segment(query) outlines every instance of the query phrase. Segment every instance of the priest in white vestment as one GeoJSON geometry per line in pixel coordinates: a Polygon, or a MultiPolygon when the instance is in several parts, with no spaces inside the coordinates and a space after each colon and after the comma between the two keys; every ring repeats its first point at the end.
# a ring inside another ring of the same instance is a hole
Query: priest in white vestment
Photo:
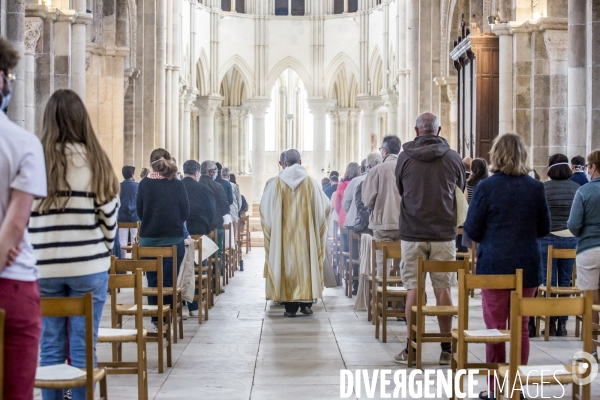
{"type": "Polygon", "coordinates": [[[323,268],[326,252],[327,223],[330,211],[329,201],[316,180],[308,176],[307,170],[302,166],[299,152],[292,148],[285,153],[285,169],[266,187],[260,204],[261,220],[264,234],[265,258],[266,297],[271,300],[283,303],[286,308],[285,317],[295,317],[298,309],[305,314],[312,314],[311,306],[314,299],[320,298],[324,287],[323,268]]]}

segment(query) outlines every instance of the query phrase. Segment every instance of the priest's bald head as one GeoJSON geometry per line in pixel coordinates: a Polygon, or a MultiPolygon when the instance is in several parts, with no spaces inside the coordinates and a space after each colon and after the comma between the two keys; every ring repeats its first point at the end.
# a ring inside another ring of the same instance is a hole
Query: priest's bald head
{"type": "Polygon", "coordinates": [[[297,149],[290,149],[285,152],[285,163],[286,167],[289,167],[296,164],[300,164],[301,166],[301,156],[297,149]]]}

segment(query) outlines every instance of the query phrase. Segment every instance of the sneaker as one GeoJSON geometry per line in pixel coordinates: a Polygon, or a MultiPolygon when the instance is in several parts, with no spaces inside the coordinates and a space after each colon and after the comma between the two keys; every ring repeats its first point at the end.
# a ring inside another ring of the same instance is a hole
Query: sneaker
{"type": "Polygon", "coordinates": [[[158,332],[158,329],[157,324],[153,324],[153,332],[156,333],[158,332]]]}
{"type": "Polygon", "coordinates": [[[63,400],[72,400],[72,390],[70,389],[66,389],[64,392],[63,400]]]}
{"type": "Polygon", "coordinates": [[[192,317],[198,317],[198,310],[193,310],[195,311],[189,311],[189,316],[192,317]]]}
{"type": "Polygon", "coordinates": [[[296,317],[296,313],[284,312],[284,317],[289,317],[291,318],[296,317]]]}
{"type": "MultiPolygon", "coordinates": [[[[394,357],[394,362],[399,364],[403,364],[407,365],[408,363],[408,357],[409,355],[407,349],[404,350],[394,357]]],[[[415,353],[413,350],[413,355],[415,355],[415,353]]]]}
{"type": "Polygon", "coordinates": [[[495,400],[495,397],[494,392],[491,392],[483,391],[479,393],[479,399],[484,400],[495,400]]]}
{"type": "Polygon", "coordinates": [[[184,313],[183,312],[181,317],[183,321],[186,321],[188,318],[188,316],[184,313]]]}
{"type": "Polygon", "coordinates": [[[308,307],[301,307],[300,310],[301,313],[307,315],[312,315],[313,313],[312,309],[308,307]]]}
{"type": "Polygon", "coordinates": [[[244,269],[244,263],[242,259],[240,262],[239,271],[242,271],[243,273],[244,269]]]}
{"type": "Polygon", "coordinates": [[[225,289],[221,288],[220,291],[221,294],[225,293],[225,289]]]}
{"type": "Polygon", "coordinates": [[[440,357],[439,361],[439,365],[450,365],[451,363],[452,356],[450,352],[444,351],[442,351],[440,357]]]}
{"type": "Polygon", "coordinates": [[[562,337],[567,336],[566,323],[566,321],[559,321],[558,324],[556,332],[556,336],[558,337],[562,337]]]}

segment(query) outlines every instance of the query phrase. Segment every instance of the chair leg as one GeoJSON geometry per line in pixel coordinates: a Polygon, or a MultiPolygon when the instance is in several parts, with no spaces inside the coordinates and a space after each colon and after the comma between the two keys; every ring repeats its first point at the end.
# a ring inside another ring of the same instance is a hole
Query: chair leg
{"type": "Polygon", "coordinates": [[[544,341],[549,341],[549,332],[550,322],[550,318],[549,316],[545,316],[544,319],[544,325],[545,329],[544,336],[544,341]]]}
{"type": "Polygon", "coordinates": [[[382,302],[382,342],[385,343],[387,342],[387,302],[382,302]]]}
{"type": "Polygon", "coordinates": [[[145,377],[147,373],[145,366],[145,361],[146,343],[144,339],[143,343],[137,343],[138,348],[141,347],[141,351],[138,351],[137,369],[138,387],[138,398],[143,400],[147,400],[147,386],[145,386],[145,377]]]}
{"type": "MultiPolygon", "coordinates": [[[[173,342],[172,337],[170,324],[168,324],[166,333],[167,343],[167,367],[172,367],[172,346],[173,342]]],[[[170,310],[167,317],[169,322],[171,319],[170,310]]]]}
{"type": "Polygon", "coordinates": [[[179,322],[179,338],[182,339],[184,338],[183,319],[183,302],[182,295],[181,293],[178,297],[179,299],[178,303],[179,317],[178,316],[179,322]]]}
{"type": "MultiPolygon", "coordinates": [[[[171,321],[173,332],[173,343],[177,344],[178,338],[178,320],[177,322],[178,316],[178,309],[176,304],[174,303],[171,308],[172,323],[171,321]]],[[[176,299],[179,297],[175,295],[173,298],[176,299]]]]}
{"type": "Polygon", "coordinates": [[[413,354],[414,355],[413,349],[414,345],[413,344],[415,337],[415,331],[413,330],[413,326],[416,326],[416,314],[411,309],[411,325],[409,328],[409,336],[408,349],[407,347],[408,353],[408,367],[411,368],[413,364],[414,360],[413,354]]]}
{"type": "MultiPolygon", "coordinates": [[[[158,322],[157,326],[157,330],[158,358],[158,372],[163,374],[164,370],[164,337],[163,322],[159,321],[158,322]]],[[[169,330],[170,332],[170,327],[169,330]]]]}
{"type": "Polygon", "coordinates": [[[109,373],[106,373],[104,377],[100,380],[100,385],[99,383],[100,389],[100,395],[101,399],[107,400],[108,399],[107,392],[107,374],[109,373]]]}

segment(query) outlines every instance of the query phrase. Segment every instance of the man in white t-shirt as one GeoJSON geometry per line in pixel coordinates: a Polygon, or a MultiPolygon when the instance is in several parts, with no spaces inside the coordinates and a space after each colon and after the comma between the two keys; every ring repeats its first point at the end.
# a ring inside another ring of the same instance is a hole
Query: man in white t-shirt
{"type": "Polygon", "coordinates": [[[45,197],[47,188],[44,155],[42,146],[38,138],[9,120],[4,111],[8,105],[11,93],[11,81],[16,78],[10,73],[19,60],[18,53],[6,39],[0,37],[0,119],[0,307],[6,311],[4,342],[4,383],[3,392],[4,398],[19,400],[32,399],[41,328],[41,315],[39,290],[37,285],[38,273],[32,247],[28,239],[26,230],[34,197],[45,197]]]}

